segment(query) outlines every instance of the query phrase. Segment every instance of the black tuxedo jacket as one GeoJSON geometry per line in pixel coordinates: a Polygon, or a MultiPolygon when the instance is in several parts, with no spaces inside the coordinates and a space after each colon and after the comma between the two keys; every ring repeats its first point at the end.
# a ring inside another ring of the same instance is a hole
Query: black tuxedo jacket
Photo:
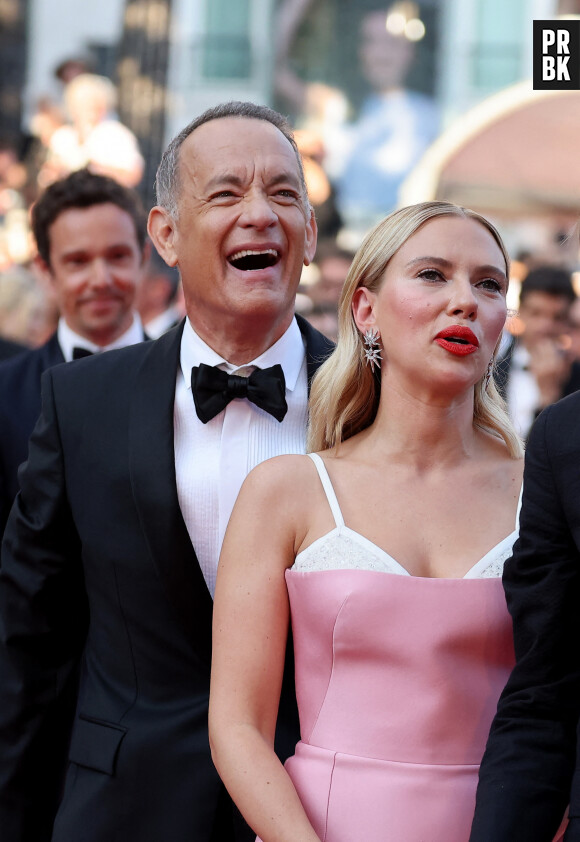
{"type": "Polygon", "coordinates": [[[44,370],[65,361],[55,333],[48,342],[40,348],[26,351],[0,364],[0,536],[1,536],[11,507],[19,487],[17,475],[20,464],[25,461],[28,451],[28,441],[40,414],[41,406],[41,378],[44,370]]]}
{"type": "MultiPolygon", "coordinates": [[[[3,842],[214,842],[232,839],[230,805],[210,759],[207,730],[212,602],[179,508],[175,478],[173,434],[174,395],[182,326],[159,339],[51,369],[43,377],[43,411],[30,441],[29,460],[20,473],[21,489],[6,526],[0,573],[0,837],[3,842]],[[65,789],[50,837],[59,794],[59,761],[71,712],[66,709],[70,686],[78,680],[65,789]]],[[[299,323],[306,340],[309,376],[331,349],[331,343],[303,321],[299,323]]],[[[289,755],[298,737],[294,702],[291,698],[292,718],[281,738],[289,755]]]]}
{"type": "Polygon", "coordinates": [[[580,840],[580,769],[577,756],[577,733],[580,711],[580,660],[577,649],[580,643],[580,393],[576,393],[547,408],[534,423],[527,448],[519,538],[504,571],[504,584],[509,610],[513,617],[516,664],[499,702],[482,765],[471,842],[551,842],[569,801],[571,822],[565,840],[580,840]]]}
{"type": "Polygon", "coordinates": [[[11,341],[0,336],[0,361],[8,359],[27,350],[27,346],[11,341]]]}

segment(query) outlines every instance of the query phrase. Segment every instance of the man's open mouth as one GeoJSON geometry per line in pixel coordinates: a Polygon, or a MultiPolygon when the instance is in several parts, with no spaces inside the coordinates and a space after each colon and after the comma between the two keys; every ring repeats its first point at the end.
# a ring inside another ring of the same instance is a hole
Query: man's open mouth
{"type": "Polygon", "coordinates": [[[275,265],[279,259],[279,255],[278,250],[271,248],[260,250],[252,250],[244,249],[234,253],[228,259],[229,263],[236,268],[243,271],[248,271],[265,269],[275,265]]]}

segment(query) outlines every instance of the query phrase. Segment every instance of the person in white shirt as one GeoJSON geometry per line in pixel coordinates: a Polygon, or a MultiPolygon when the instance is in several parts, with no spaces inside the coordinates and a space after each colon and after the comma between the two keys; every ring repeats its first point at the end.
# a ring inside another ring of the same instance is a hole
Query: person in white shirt
{"type": "Polygon", "coordinates": [[[48,146],[48,156],[40,177],[42,183],[46,184],[75,170],[87,167],[93,172],[112,177],[127,187],[137,187],[143,175],[144,159],[140,152],[137,139],[131,130],[117,119],[114,113],[117,102],[117,93],[114,85],[108,78],[89,73],[82,73],[67,84],[64,96],[66,108],[72,124],[60,126],[51,137],[48,146]]]}
{"type": "MultiPolygon", "coordinates": [[[[21,490],[6,526],[0,580],[0,826],[14,841],[157,842],[228,842],[255,838],[234,810],[210,758],[207,721],[210,671],[212,595],[223,531],[243,478],[254,465],[272,455],[305,450],[308,382],[332,345],[293,312],[302,267],[314,257],[317,231],[295,142],[286,120],[271,109],[249,103],[229,103],[206,111],[178,134],[165,151],[157,175],[157,203],[149,217],[149,235],[165,261],[180,270],[188,318],[158,339],[54,368],[45,374],[42,417],[33,435],[28,463],[21,473],[21,490]],[[62,690],[81,664],[74,716],[64,716],[62,690]],[[67,744],[70,763],[60,804],[62,760],[67,744]],[[62,728],[48,727],[56,717],[62,728]]],[[[299,736],[291,668],[279,713],[278,746],[282,757],[291,753],[299,736]]]]}
{"type": "Polygon", "coordinates": [[[38,249],[36,267],[55,291],[60,314],[57,330],[45,344],[0,365],[0,537],[18,488],[17,468],[26,459],[29,439],[41,409],[41,375],[47,368],[83,355],[122,347],[143,341],[145,337],[139,316],[134,307],[136,292],[140,283],[150,248],[146,240],[146,216],[138,195],[110,178],[80,170],[50,186],[32,208],[32,226],[38,249]]]}
{"type": "Polygon", "coordinates": [[[569,351],[567,339],[569,310],[575,299],[570,273],[560,266],[542,265],[531,270],[523,282],[520,294],[519,315],[523,328],[522,335],[508,345],[496,369],[496,381],[507,402],[510,415],[519,434],[526,440],[533,423],[541,410],[580,387],[580,365],[574,363],[572,355],[569,351]]]}

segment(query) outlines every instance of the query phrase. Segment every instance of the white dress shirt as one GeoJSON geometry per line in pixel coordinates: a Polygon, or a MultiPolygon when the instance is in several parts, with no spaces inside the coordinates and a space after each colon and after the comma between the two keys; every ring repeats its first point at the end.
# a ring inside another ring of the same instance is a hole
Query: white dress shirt
{"type": "Polygon", "coordinates": [[[148,336],[152,339],[158,338],[162,335],[179,321],[181,321],[182,315],[177,306],[170,306],[157,316],[147,322],[145,328],[148,336]]]}
{"type": "Polygon", "coordinates": [[[518,433],[524,440],[527,436],[536,417],[537,409],[540,403],[540,392],[533,374],[529,370],[530,354],[522,344],[516,343],[513,350],[507,385],[507,391],[506,395],[509,412],[513,423],[518,433]]]}
{"type": "Polygon", "coordinates": [[[140,318],[137,313],[133,313],[133,320],[129,328],[116,340],[111,344],[104,346],[100,346],[93,343],[89,340],[73,331],[65,321],[63,317],[59,319],[57,331],[57,338],[65,360],[66,362],[70,362],[73,358],[73,349],[76,347],[81,347],[93,353],[98,353],[109,350],[117,349],[144,341],[144,334],[142,324],[140,318]]]}
{"type": "Polygon", "coordinates": [[[242,366],[233,366],[207,345],[195,332],[187,319],[183,332],[174,406],[175,458],[178,499],[187,528],[210,593],[214,593],[219,555],[229,517],[243,481],[251,469],[264,460],[280,454],[305,452],[307,413],[307,376],[305,346],[297,323],[294,318],[289,328],[277,342],[260,356],[242,366]],[[197,417],[191,389],[191,368],[203,363],[240,376],[248,376],[254,368],[266,368],[279,363],[284,371],[288,411],[282,423],[246,399],[235,399],[205,425],[197,417]]]}

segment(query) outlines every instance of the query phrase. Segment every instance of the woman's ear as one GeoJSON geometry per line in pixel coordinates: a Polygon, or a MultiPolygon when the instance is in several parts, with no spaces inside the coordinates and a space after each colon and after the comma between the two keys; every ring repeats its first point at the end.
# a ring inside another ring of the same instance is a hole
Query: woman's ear
{"type": "Polygon", "coordinates": [[[354,293],[352,301],[352,309],[354,320],[360,332],[363,334],[369,329],[376,329],[375,307],[376,297],[375,293],[364,287],[359,287],[354,293]]]}

